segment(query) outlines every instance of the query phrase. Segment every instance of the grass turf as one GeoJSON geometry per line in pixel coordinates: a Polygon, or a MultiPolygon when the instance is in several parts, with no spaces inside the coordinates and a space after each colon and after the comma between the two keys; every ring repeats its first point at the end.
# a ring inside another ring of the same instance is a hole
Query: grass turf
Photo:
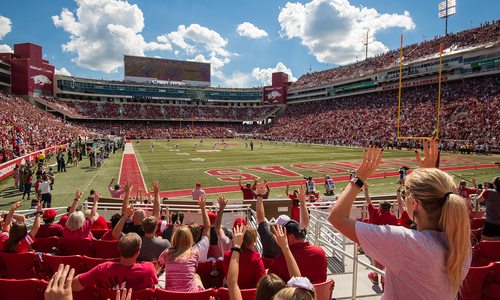
{"type": "MultiPolygon", "coordinates": [[[[235,186],[238,182],[226,182],[218,180],[216,176],[209,175],[206,171],[212,169],[232,169],[264,178],[269,182],[292,180],[300,179],[304,176],[323,177],[327,174],[333,176],[347,176],[347,166],[336,166],[344,171],[340,173],[325,173],[292,167],[291,164],[319,164],[332,167],[327,163],[351,162],[358,163],[362,155],[362,149],[356,148],[288,143],[284,145],[263,141],[263,147],[260,146],[260,141],[254,141],[254,152],[247,148],[242,140],[227,140],[229,147],[225,152],[219,143],[215,148],[220,152],[198,152],[193,149],[193,144],[199,140],[184,140],[171,140],[169,144],[165,139],[156,141],[153,153],[151,149],[152,140],[133,141],[133,146],[147,186],[150,187],[153,180],[160,180],[162,191],[193,188],[195,182],[200,181],[204,187],[223,186],[235,186]],[[278,165],[302,176],[287,177],[249,169],[251,167],[278,165]],[[179,144],[179,151],[175,151],[175,144],[179,144]]],[[[79,187],[86,196],[91,188],[101,191],[108,197],[107,186],[111,177],[118,178],[122,154],[122,151],[117,151],[105,164],[101,170],[88,167],[88,160],[84,158],[79,167],[68,167],[68,173],[56,174],[56,181],[52,203],[54,207],[68,205],[73,198],[74,190],[79,187]]],[[[500,160],[500,155],[489,156],[467,155],[445,153],[441,154],[442,166],[453,166],[491,164],[500,160]]],[[[400,164],[414,164],[414,151],[385,150],[383,162],[392,162],[396,165],[386,167],[386,172],[398,171],[400,164]]],[[[475,177],[478,182],[489,181],[500,172],[497,167],[486,169],[451,171],[457,180],[475,177]]],[[[0,203],[6,211],[12,201],[20,200],[20,194],[14,191],[12,177],[0,182],[0,203]]],[[[397,177],[368,180],[371,194],[392,193],[396,188],[397,177]]],[[[196,150],[212,150],[212,145],[221,140],[203,140],[203,146],[199,145],[196,150]]],[[[271,198],[281,198],[285,197],[283,188],[272,188],[271,198]]],[[[241,199],[241,192],[225,193],[229,199],[241,199]]],[[[346,182],[338,182],[337,193],[345,187],[346,182]]],[[[318,192],[324,192],[322,182],[317,182],[318,192]]],[[[25,202],[22,208],[29,208],[29,203],[25,202]]],[[[208,195],[211,200],[216,195],[208,195]]]]}

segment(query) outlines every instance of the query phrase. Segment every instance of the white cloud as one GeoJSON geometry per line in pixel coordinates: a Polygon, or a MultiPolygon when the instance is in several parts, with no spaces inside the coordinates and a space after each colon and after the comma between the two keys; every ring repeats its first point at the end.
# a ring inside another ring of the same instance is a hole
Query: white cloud
{"type": "Polygon", "coordinates": [[[56,69],[55,72],[56,75],[60,75],[71,76],[73,75],[64,67],[60,69],[56,69]]]}
{"type": "Polygon", "coordinates": [[[298,79],[294,77],[293,76],[292,71],[281,62],[278,62],[275,68],[265,68],[267,69],[254,68],[252,72],[252,78],[253,78],[264,85],[271,85],[272,81],[272,73],[277,72],[282,72],[287,73],[289,77],[289,81],[295,81],[298,79]]]}
{"type": "Polygon", "coordinates": [[[302,44],[306,46],[319,62],[328,63],[343,64],[355,61],[357,56],[364,57],[365,46],[363,44],[365,35],[368,30],[369,35],[373,37],[369,46],[369,57],[387,51],[388,47],[379,41],[375,41],[375,34],[384,29],[395,27],[411,30],[415,28],[415,24],[407,10],[402,14],[380,14],[374,8],[357,7],[350,4],[348,0],[314,0],[305,4],[288,2],[281,10],[278,18],[281,28],[281,35],[290,39],[299,38],[302,44]]]}
{"type": "MultiPolygon", "coordinates": [[[[8,17],[0,16],[0,40],[2,40],[10,31],[11,33],[12,26],[11,21],[8,17]]],[[[6,44],[0,44],[0,53],[13,52],[10,46],[6,44]]]]}
{"type": "Polygon", "coordinates": [[[144,51],[161,50],[171,50],[171,45],[164,43],[147,43],[141,34],[144,27],[144,17],[140,8],[125,1],[113,0],[76,0],[78,8],[75,14],[64,7],[60,15],[51,17],[56,27],[61,28],[70,34],[70,41],[62,45],[63,51],[76,53],[77,57],[73,60],[78,66],[107,73],[116,71],[123,63],[123,55],[144,56],[144,51]]]}
{"type": "Polygon", "coordinates": [[[241,36],[250,37],[248,38],[257,39],[267,37],[268,35],[266,31],[257,27],[253,24],[248,22],[243,22],[237,26],[236,32],[241,36]]]}

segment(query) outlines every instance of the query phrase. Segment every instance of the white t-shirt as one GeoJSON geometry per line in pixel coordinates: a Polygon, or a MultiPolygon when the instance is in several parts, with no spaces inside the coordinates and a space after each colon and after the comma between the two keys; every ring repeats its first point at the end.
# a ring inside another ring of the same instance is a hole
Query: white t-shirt
{"type": "Polygon", "coordinates": [[[208,252],[210,244],[210,240],[205,236],[202,236],[199,242],[197,243],[193,246],[199,253],[198,262],[201,263],[208,261],[207,255],[208,257],[208,252]]]}
{"type": "Polygon", "coordinates": [[[46,194],[50,193],[50,181],[42,181],[39,185],[39,187],[38,188],[41,194],[46,194]]]}
{"type": "MultiPolygon", "coordinates": [[[[366,254],[385,266],[386,273],[384,294],[381,299],[421,299],[425,300],[434,299],[456,299],[458,290],[453,290],[447,276],[445,266],[445,258],[447,243],[444,233],[430,230],[418,231],[405,228],[401,226],[392,226],[386,225],[382,226],[369,224],[361,222],[356,222],[355,231],[361,246],[366,254]]],[[[471,262],[471,254],[464,264],[464,272],[463,277],[465,278],[471,262]]]]}

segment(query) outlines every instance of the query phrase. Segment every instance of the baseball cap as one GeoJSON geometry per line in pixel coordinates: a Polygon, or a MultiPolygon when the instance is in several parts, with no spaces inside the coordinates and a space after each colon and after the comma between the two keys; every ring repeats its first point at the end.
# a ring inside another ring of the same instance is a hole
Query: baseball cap
{"type": "Polygon", "coordinates": [[[201,183],[200,182],[196,182],[195,186],[197,187],[201,187],[201,183]]]}
{"type": "Polygon", "coordinates": [[[298,238],[305,238],[306,234],[305,230],[301,229],[299,223],[298,223],[294,220],[290,220],[284,224],[283,227],[285,227],[287,232],[287,234],[291,234],[298,238]]]}
{"type": "Polygon", "coordinates": [[[209,213],[208,211],[208,216],[210,220],[210,223],[214,223],[214,220],[215,222],[217,216],[216,213],[215,213],[211,211],[209,213]]]}
{"type": "Polygon", "coordinates": [[[116,190],[120,189],[121,185],[119,184],[115,184],[115,188],[114,186],[115,190],[116,190]]]}
{"type": "Polygon", "coordinates": [[[277,225],[284,226],[284,224],[290,220],[290,217],[286,215],[279,215],[272,224],[273,225],[277,225]]]}
{"type": "Polygon", "coordinates": [[[43,219],[45,220],[49,220],[54,218],[57,214],[58,213],[54,210],[52,209],[48,209],[43,212],[43,219]]]}
{"type": "Polygon", "coordinates": [[[233,228],[237,227],[238,226],[247,226],[247,222],[246,219],[245,219],[241,217],[237,218],[236,218],[233,223],[233,228]]]}

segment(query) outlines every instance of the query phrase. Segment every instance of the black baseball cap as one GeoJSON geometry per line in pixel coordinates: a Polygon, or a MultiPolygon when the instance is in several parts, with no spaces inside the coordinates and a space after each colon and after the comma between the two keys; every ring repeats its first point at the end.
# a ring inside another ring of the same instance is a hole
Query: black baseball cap
{"type": "Polygon", "coordinates": [[[306,236],[306,231],[305,229],[301,229],[299,223],[298,223],[294,220],[290,220],[284,224],[285,229],[286,227],[287,234],[292,234],[297,238],[305,238],[306,236]]]}

